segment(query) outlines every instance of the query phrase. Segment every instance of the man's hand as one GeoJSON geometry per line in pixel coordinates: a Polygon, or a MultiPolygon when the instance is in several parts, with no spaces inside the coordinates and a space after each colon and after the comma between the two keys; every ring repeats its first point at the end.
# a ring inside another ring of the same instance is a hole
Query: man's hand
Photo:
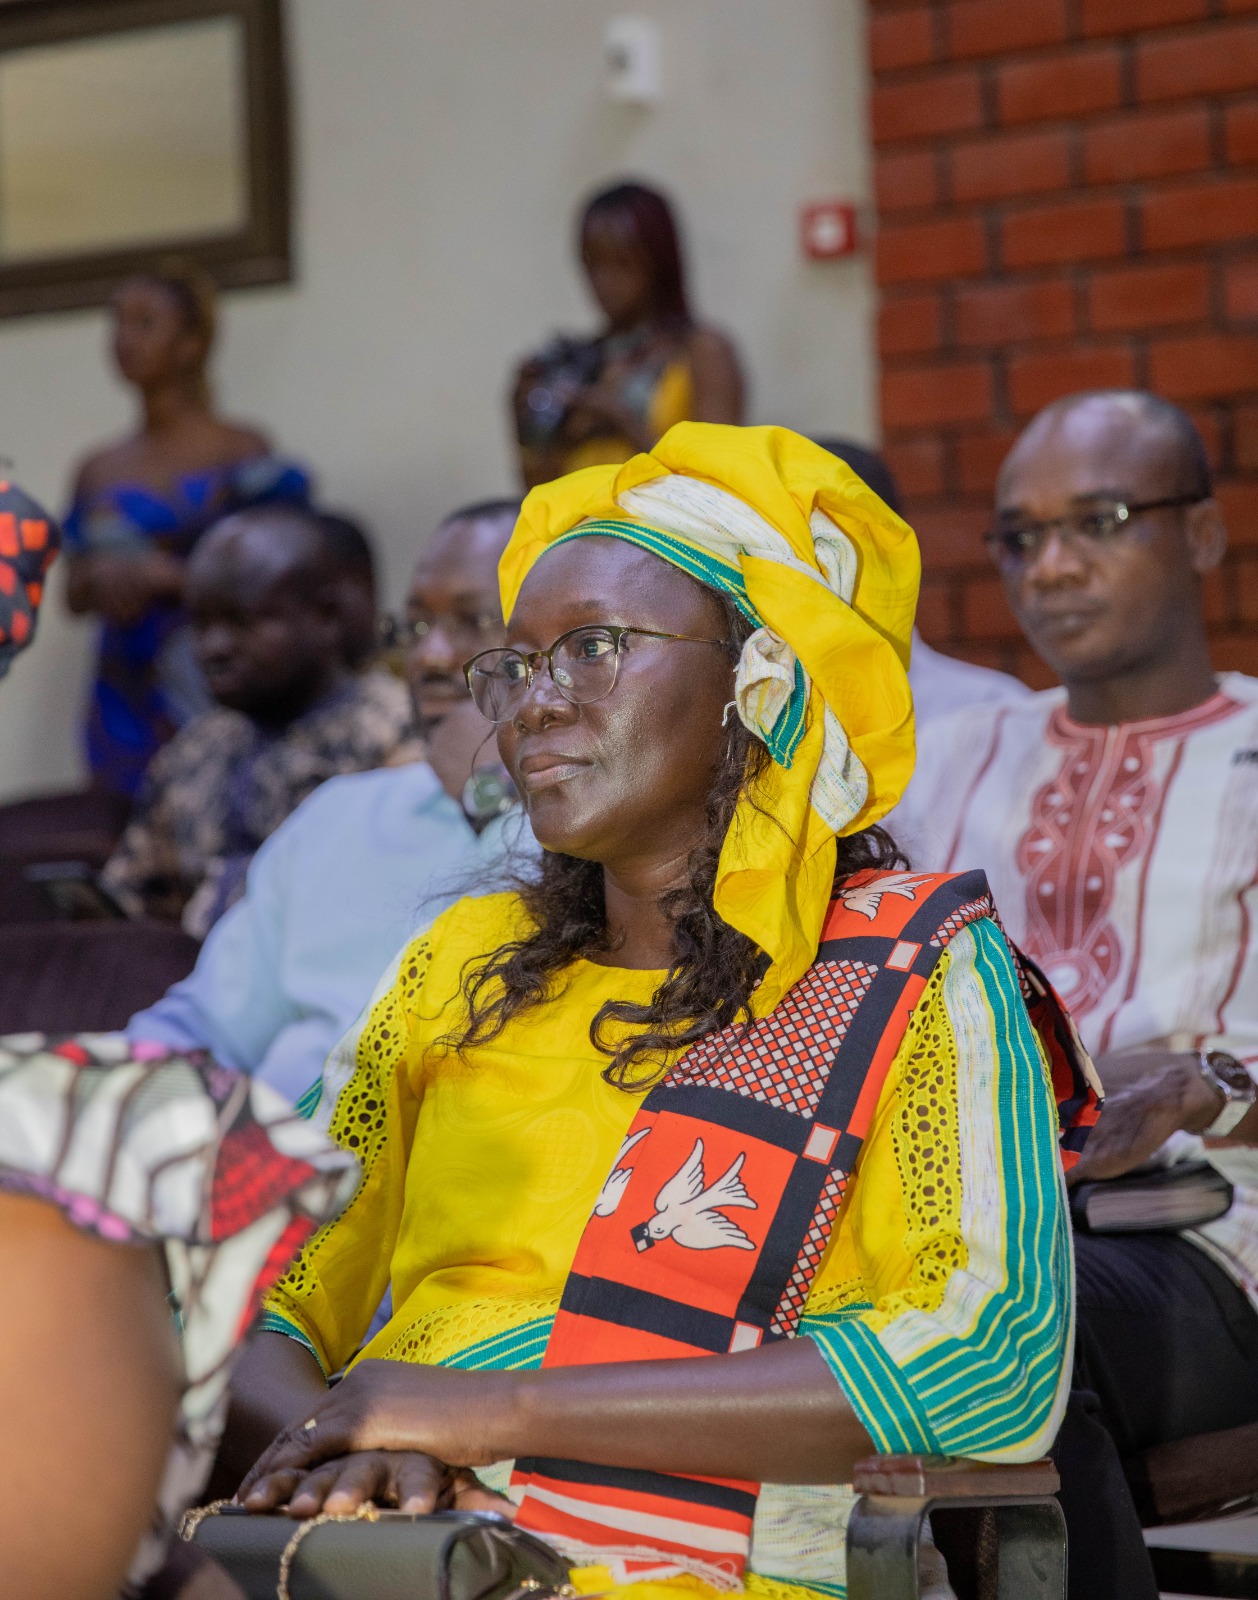
{"type": "MultiPolygon", "coordinates": [[[[1121,1176],[1146,1163],[1176,1130],[1200,1133],[1209,1127],[1223,1107],[1223,1096],[1203,1078],[1196,1055],[1149,1051],[1139,1053],[1143,1075],[1106,1099],[1096,1126],[1092,1130],[1080,1159],[1066,1176],[1070,1187],[1084,1181],[1121,1176]]],[[[1101,1075],[1106,1080],[1106,1065],[1102,1061],[1101,1075]]]]}

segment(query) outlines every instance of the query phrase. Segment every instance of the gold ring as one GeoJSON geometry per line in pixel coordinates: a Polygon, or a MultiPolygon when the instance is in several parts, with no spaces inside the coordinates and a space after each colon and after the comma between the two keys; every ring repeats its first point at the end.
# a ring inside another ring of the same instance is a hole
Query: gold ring
{"type": "Polygon", "coordinates": [[[303,1426],[303,1431],[313,1431],[317,1425],[317,1418],[310,1418],[303,1426]]]}

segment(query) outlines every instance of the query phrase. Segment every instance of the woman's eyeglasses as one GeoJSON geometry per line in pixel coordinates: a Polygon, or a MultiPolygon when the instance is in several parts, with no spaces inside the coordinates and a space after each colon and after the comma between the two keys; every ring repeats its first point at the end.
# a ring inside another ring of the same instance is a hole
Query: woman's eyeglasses
{"type": "Polygon", "coordinates": [[[1156,510],[1182,507],[1199,503],[1204,496],[1195,493],[1137,503],[1119,501],[1094,503],[1060,518],[1043,521],[1015,520],[1001,522],[984,537],[991,557],[1002,570],[1016,572],[1024,570],[1038,559],[1050,533],[1055,530],[1063,542],[1079,553],[1093,552],[1115,542],[1127,532],[1133,519],[1144,513],[1156,510]]]}
{"type": "Polygon", "coordinates": [[[458,644],[472,644],[503,627],[498,613],[486,612],[471,616],[455,615],[438,617],[423,614],[412,617],[385,615],[379,618],[377,628],[380,646],[386,650],[409,649],[429,636],[437,627],[441,627],[452,641],[458,644]]]}
{"type": "Polygon", "coordinates": [[[726,649],[727,642],[618,625],[581,626],[560,636],[548,651],[522,652],[509,648],[489,649],[468,660],[463,670],[473,701],[483,716],[495,724],[513,721],[544,662],[559,694],[574,705],[589,704],[610,695],[616,684],[622,651],[629,636],[706,644],[726,649]]]}

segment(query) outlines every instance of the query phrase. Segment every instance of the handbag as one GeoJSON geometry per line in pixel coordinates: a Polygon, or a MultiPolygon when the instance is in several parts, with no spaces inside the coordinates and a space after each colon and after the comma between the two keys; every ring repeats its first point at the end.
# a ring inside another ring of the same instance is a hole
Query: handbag
{"type": "Polygon", "coordinates": [[[518,1600],[545,1600],[551,1596],[571,1596],[568,1565],[554,1549],[495,1512],[444,1512],[412,1514],[366,1506],[354,1517],[320,1516],[298,1524],[285,1515],[251,1514],[231,1502],[187,1513],[180,1534],[221,1565],[250,1600],[518,1600]]]}

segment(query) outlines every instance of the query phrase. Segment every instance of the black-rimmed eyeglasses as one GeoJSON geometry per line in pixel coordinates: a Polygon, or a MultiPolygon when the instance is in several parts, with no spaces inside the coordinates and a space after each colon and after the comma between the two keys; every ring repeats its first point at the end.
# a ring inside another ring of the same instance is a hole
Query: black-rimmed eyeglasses
{"type": "Polygon", "coordinates": [[[508,647],[482,651],[465,664],[464,673],[472,699],[483,715],[494,724],[509,722],[517,715],[529,688],[544,662],[559,694],[575,706],[592,703],[610,695],[617,682],[619,666],[626,639],[633,635],[660,640],[701,643],[727,649],[727,642],[619,625],[587,625],[567,631],[546,651],[522,652],[508,647]]]}
{"type": "Polygon", "coordinates": [[[1144,513],[1162,509],[1179,508],[1199,503],[1204,497],[1198,492],[1136,503],[1118,500],[1091,503],[1059,518],[1040,521],[1011,519],[1000,522],[985,535],[985,543],[993,560],[1004,571],[1020,571],[1038,559],[1051,532],[1056,531],[1063,542],[1079,553],[1095,552],[1127,532],[1133,519],[1144,513]]]}
{"type": "Polygon", "coordinates": [[[382,615],[377,622],[377,633],[381,647],[388,650],[409,649],[426,638],[439,626],[455,644],[474,643],[488,635],[502,630],[501,615],[493,611],[471,615],[440,615],[419,614],[414,616],[382,615]]]}

